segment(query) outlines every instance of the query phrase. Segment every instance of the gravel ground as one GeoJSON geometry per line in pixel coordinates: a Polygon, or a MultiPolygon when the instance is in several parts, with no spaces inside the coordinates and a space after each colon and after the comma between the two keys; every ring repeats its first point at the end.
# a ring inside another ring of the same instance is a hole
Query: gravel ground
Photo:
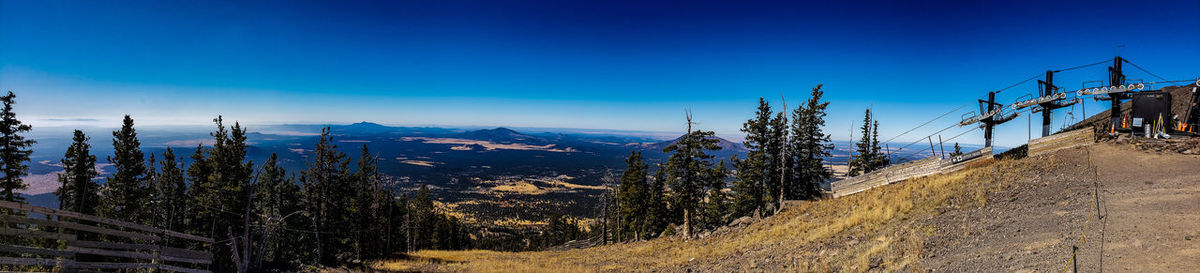
{"type": "Polygon", "coordinates": [[[1200,272],[1200,156],[1140,151],[1129,145],[1103,143],[1059,151],[1038,159],[1053,165],[1054,171],[1040,174],[1033,173],[1001,190],[990,192],[986,206],[966,205],[957,210],[957,205],[971,200],[953,200],[943,213],[921,221],[936,228],[937,232],[929,239],[924,267],[937,272],[1060,272],[1071,266],[1072,247],[1077,246],[1075,267],[1081,272],[1200,272]]]}

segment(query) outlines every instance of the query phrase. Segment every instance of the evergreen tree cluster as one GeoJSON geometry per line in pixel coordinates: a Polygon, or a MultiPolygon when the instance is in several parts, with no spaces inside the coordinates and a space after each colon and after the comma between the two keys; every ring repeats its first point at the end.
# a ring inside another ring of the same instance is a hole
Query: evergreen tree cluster
{"type": "Polygon", "coordinates": [[[665,162],[658,165],[654,177],[649,176],[649,167],[637,151],[632,152],[626,161],[627,165],[613,194],[606,195],[599,227],[606,241],[640,240],[674,232],[677,226],[687,236],[697,231],[716,228],[738,217],[773,213],[782,200],[812,199],[821,197],[820,183],[830,180],[833,172],[824,163],[833,148],[829,135],[823,131],[828,103],[820,101],[824,93],[819,85],[814,88],[805,104],[791,111],[788,118],[783,111],[776,113],[765,99],[761,98],[754,117],[743,124],[742,132],[746,133],[744,144],[748,150],[746,158],[731,157],[733,170],[726,169],[725,161],[715,159],[710,152],[721,149],[712,131],[693,130],[691,116],[687,116],[687,132],[663,150],[671,155],[665,162]]]}
{"type": "Polygon", "coordinates": [[[865,111],[863,124],[860,128],[861,134],[860,140],[856,143],[855,156],[849,163],[848,176],[856,176],[872,172],[876,170],[884,168],[890,164],[890,160],[887,153],[880,145],[878,138],[878,129],[879,125],[878,121],[874,120],[870,108],[865,111]]]}
{"type": "MultiPolygon", "coordinates": [[[[436,212],[429,189],[423,185],[413,197],[399,194],[380,178],[378,160],[364,144],[353,171],[348,156],[339,151],[328,128],[323,130],[306,169],[299,172],[289,172],[280,167],[278,155],[273,154],[259,167],[247,159],[246,129],[238,124],[226,128],[222,117],[216,117],[212,146],[197,145],[189,165],[169,147],[161,154],[143,154],[132,117],[126,115],[120,128],[112,133],[113,154],[105,157],[117,171],[98,183],[97,156],[91,153],[91,138],[77,129],[61,161],[64,172],[57,177],[62,186],[54,192],[60,202],[60,209],[210,237],[219,243],[205,244],[189,241],[167,241],[167,245],[175,247],[208,248],[214,259],[210,269],[215,272],[286,272],[298,270],[303,265],[339,266],[418,249],[461,249],[472,246],[468,229],[456,219],[436,212]]],[[[4,106],[0,115],[0,171],[0,198],[6,201],[24,202],[16,192],[27,187],[20,178],[27,173],[31,145],[35,142],[22,136],[32,128],[20,122],[13,111],[16,96],[11,92],[0,98],[4,106]]],[[[81,239],[129,243],[127,238],[81,235],[81,239]]]]}

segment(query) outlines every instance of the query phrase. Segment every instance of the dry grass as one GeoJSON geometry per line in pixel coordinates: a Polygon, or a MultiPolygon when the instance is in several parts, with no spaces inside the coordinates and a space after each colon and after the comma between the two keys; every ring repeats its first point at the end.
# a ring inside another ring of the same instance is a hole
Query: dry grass
{"type": "Polygon", "coordinates": [[[986,193],[1009,184],[1019,174],[1034,166],[1022,161],[1002,160],[978,163],[958,172],[921,178],[894,184],[848,196],[802,203],[738,231],[692,240],[677,237],[575,250],[514,253],[475,250],[467,251],[420,251],[412,254],[415,259],[376,262],[373,267],[382,270],[419,271],[520,272],[659,271],[691,266],[702,268],[723,268],[737,271],[753,269],[757,264],[785,265],[792,271],[850,271],[861,272],[873,269],[887,271],[918,271],[926,237],[933,233],[932,227],[913,226],[913,219],[936,213],[937,208],[945,206],[966,206],[987,204],[986,193]],[[975,201],[948,203],[953,198],[975,201]]]}

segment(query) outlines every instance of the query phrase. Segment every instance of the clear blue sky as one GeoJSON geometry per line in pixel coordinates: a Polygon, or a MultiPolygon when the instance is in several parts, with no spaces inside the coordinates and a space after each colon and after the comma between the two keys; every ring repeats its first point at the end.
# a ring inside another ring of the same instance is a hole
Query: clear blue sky
{"type": "MultiPolygon", "coordinates": [[[[734,137],[762,96],[776,103],[781,93],[797,106],[815,84],[824,83],[831,106],[828,129],[836,138],[845,139],[852,121],[860,121],[863,108],[874,107],[882,124],[881,137],[888,138],[947,110],[1045,70],[1095,62],[1119,54],[1170,80],[1200,77],[1200,3],[1196,1],[1088,1],[1043,3],[1056,1],[814,1],[762,2],[740,1],[389,1],[382,3],[290,1],[0,1],[0,89],[18,92],[20,117],[36,126],[116,126],[122,114],[132,114],[142,125],[205,124],[216,114],[251,124],[373,121],[393,125],[436,124],[444,125],[521,126],[682,131],[684,108],[692,108],[701,127],[734,137]]],[[[1025,140],[1024,117],[1000,128],[998,145],[1016,146],[1025,140]]],[[[1105,78],[1103,66],[1057,76],[1064,87],[1076,87],[1084,80],[1105,78]]],[[[1010,102],[1037,87],[1028,83],[1000,94],[1001,101],[1010,102]]],[[[957,113],[913,134],[920,138],[959,119],[957,113]]],[[[981,143],[981,134],[964,135],[964,142],[981,143]]],[[[1131,70],[1129,78],[1155,79],[1131,70]]],[[[1088,104],[1089,114],[1100,109],[1100,104],[1088,104]]],[[[943,133],[946,138],[963,130],[955,128],[943,133]]]]}

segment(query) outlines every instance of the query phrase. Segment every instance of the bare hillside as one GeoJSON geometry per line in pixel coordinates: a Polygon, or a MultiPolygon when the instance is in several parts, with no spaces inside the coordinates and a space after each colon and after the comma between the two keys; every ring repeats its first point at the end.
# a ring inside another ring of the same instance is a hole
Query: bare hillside
{"type": "Polygon", "coordinates": [[[407,260],[376,262],[374,269],[409,271],[614,271],[719,272],[742,271],[824,271],[1059,272],[1071,265],[1072,246],[1078,246],[1076,263],[1082,272],[1105,270],[1149,272],[1186,272],[1200,269],[1200,156],[1143,152],[1122,144],[1100,143],[1031,158],[982,162],[961,171],[902,182],[840,198],[793,204],[780,214],[742,227],[727,227],[703,238],[689,240],[677,237],[573,250],[512,253],[485,251],[420,251],[407,260]]]}

